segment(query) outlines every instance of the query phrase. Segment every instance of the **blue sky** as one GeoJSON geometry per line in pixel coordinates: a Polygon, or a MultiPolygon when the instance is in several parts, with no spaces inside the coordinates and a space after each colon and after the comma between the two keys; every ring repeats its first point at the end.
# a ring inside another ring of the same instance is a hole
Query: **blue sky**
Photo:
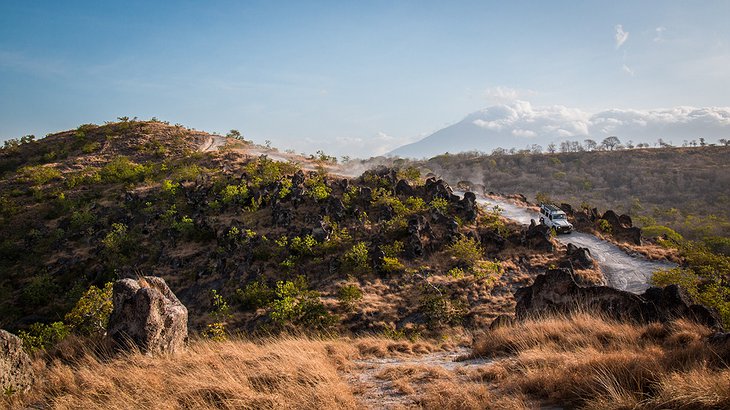
{"type": "Polygon", "coordinates": [[[154,117],[204,130],[224,132],[234,127],[259,143],[270,139],[275,146],[309,152],[320,149],[337,154],[368,156],[420,138],[487,106],[523,99],[536,106],[564,106],[590,113],[616,108],[642,110],[680,106],[727,107],[730,88],[730,1],[516,2],[458,1],[278,2],[174,1],[161,2],[1,1],[0,6],[0,139],[65,130],[86,123],[102,123],[122,116],[154,117]]]}

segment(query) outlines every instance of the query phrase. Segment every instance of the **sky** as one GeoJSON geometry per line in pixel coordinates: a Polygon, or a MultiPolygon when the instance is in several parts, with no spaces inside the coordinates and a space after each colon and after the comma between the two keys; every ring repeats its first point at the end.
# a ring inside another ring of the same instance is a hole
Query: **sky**
{"type": "Polygon", "coordinates": [[[0,1],[0,140],[33,134],[39,137],[86,123],[102,123],[123,116],[159,119],[210,132],[241,131],[247,139],[309,154],[320,149],[330,154],[370,157],[413,142],[486,107],[528,102],[535,107],[561,107],[590,114],[614,110],[651,110],[678,107],[730,107],[730,1],[584,1],[580,2],[464,1],[156,1],[0,1]]]}

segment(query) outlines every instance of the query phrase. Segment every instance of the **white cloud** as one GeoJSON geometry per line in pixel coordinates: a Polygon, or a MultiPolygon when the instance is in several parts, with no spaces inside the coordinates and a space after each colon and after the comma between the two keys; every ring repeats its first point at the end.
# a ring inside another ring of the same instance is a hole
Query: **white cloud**
{"type": "Polygon", "coordinates": [[[629,32],[625,31],[624,30],[621,24],[617,24],[614,28],[615,28],[615,39],[616,49],[619,49],[627,40],[629,36],[629,32]]]}
{"type": "Polygon", "coordinates": [[[622,69],[623,72],[631,76],[635,76],[633,75],[635,74],[633,70],[625,64],[623,64],[622,69]]]}
{"type": "Polygon", "coordinates": [[[666,28],[662,26],[655,28],[655,36],[653,39],[654,42],[662,42],[664,41],[663,34],[666,30],[666,28]]]}
{"type": "Polygon", "coordinates": [[[534,95],[536,93],[531,90],[520,90],[503,86],[498,86],[496,87],[489,88],[484,91],[484,95],[487,99],[487,101],[494,103],[507,103],[519,100],[519,99],[534,95]]]}

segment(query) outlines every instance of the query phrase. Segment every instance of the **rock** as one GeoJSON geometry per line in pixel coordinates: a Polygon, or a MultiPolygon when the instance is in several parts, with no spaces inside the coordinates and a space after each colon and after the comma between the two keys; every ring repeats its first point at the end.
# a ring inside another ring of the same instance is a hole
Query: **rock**
{"type": "Polygon", "coordinates": [[[186,344],[188,335],[187,326],[188,313],[187,309],[172,292],[162,278],[150,276],[146,276],[138,280],[130,279],[123,279],[115,282],[113,288],[113,310],[109,319],[108,336],[118,347],[125,348],[136,347],[145,353],[173,353],[181,351],[186,344]]]}
{"type": "Polygon", "coordinates": [[[436,198],[440,198],[448,200],[451,198],[452,193],[451,189],[444,181],[439,179],[438,181],[433,177],[427,179],[425,185],[425,190],[427,198],[430,201],[436,198]]]}
{"type": "Polygon", "coordinates": [[[465,220],[470,222],[475,220],[478,213],[477,208],[476,195],[472,192],[465,192],[463,199],[458,200],[456,204],[456,208],[457,212],[464,216],[465,220]]]}
{"type": "Polygon", "coordinates": [[[554,248],[553,244],[551,241],[551,229],[547,226],[543,224],[536,224],[534,220],[531,220],[531,223],[527,230],[523,233],[522,241],[523,245],[531,249],[552,252],[554,248]]]}
{"type": "Polygon", "coordinates": [[[302,170],[300,168],[292,177],[292,186],[295,187],[299,186],[304,183],[305,179],[305,176],[302,170]]]}
{"type": "Polygon", "coordinates": [[[594,261],[592,257],[589,249],[585,248],[577,247],[571,243],[567,243],[567,255],[570,261],[573,265],[579,269],[590,269],[594,267],[594,261]]]}
{"type": "Polygon", "coordinates": [[[7,392],[27,392],[31,387],[35,378],[30,357],[27,354],[23,349],[22,340],[16,336],[4,330],[0,330],[0,394],[7,392]]]}
{"type": "Polygon", "coordinates": [[[277,203],[271,208],[272,218],[272,225],[279,227],[286,227],[290,226],[292,218],[292,213],[290,209],[283,207],[277,203]]]}
{"type": "Polygon", "coordinates": [[[565,212],[567,216],[573,216],[574,212],[574,211],[573,207],[570,204],[566,203],[561,203],[559,208],[565,212]]]}
{"type": "Polygon", "coordinates": [[[407,259],[412,259],[422,257],[424,253],[423,245],[420,238],[417,234],[413,234],[408,237],[405,246],[404,253],[407,259]]]}
{"type": "Polygon", "coordinates": [[[517,318],[521,319],[550,312],[563,313],[590,310],[595,310],[612,318],[622,320],[630,320],[638,323],[669,322],[678,318],[686,318],[716,329],[722,329],[721,321],[715,313],[706,307],[692,304],[686,293],[678,285],[671,285],[664,288],[650,288],[643,294],[639,295],[605,286],[579,286],[571,272],[565,269],[552,269],[537,277],[532,285],[518,289],[515,294],[517,304],[515,310],[517,318]]]}
{"type": "Polygon", "coordinates": [[[328,216],[332,217],[335,221],[339,221],[343,219],[346,213],[346,209],[342,201],[338,198],[334,196],[330,196],[327,203],[325,211],[328,216]]]}
{"type": "Polygon", "coordinates": [[[409,196],[413,196],[415,191],[414,190],[412,186],[406,180],[402,179],[401,178],[396,185],[395,190],[396,194],[400,195],[409,196]]]}
{"type": "Polygon", "coordinates": [[[606,220],[611,226],[613,237],[626,240],[637,245],[641,245],[641,229],[637,227],[633,227],[631,219],[628,215],[624,215],[618,216],[613,210],[607,210],[600,218],[606,220]]]}

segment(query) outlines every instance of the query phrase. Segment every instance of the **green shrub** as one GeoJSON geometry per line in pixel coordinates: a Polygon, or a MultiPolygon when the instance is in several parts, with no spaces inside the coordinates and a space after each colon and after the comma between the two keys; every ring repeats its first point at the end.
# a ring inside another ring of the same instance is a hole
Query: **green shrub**
{"type": "Polygon", "coordinates": [[[391,257],[385,256],[382,261],[381,268],[383,272],[389,273],[393,273],[402,272],[405,268],[403,264],[399,260],[397,257],[391,257]]]}
{"type": "Polygon", "coordinates": [[[291,324],[312,329],[324,329],[334,324],[335,319],[327,310],[319,298],[319,292],[308,290],[306,280],[300,275],[295,281],[278,281],[275,292],[276,298],[270,304],[270,318],[280,325],[291,324]]]}
{"type": "Polygon", "coordinates": [[[481,259],[484,252],[479,242],[475,239],[463,236],[446,248],[448,254],[460,264],[471,267],[473,267],[477,261],[481,259]]]}
{"type": "Polygon", "coordinates": [[[203,333],[203,336],[208,339],[215,341],[223,341],[227,340],[226,322],[231,316],[228,303],[214,288],[211,292],[211,303],[212,307],[210,315],[214,322],[207,325],[206,329],[203,333]]]}
{"type": "Polygon", "coordinates": [[[396,240],[389,244],[385,244],[380,246],[380,248],[383,252],[385,256],[393,258],[399,256],[403,252],[404,248],[404,242],[396,240]]]}
{"type": "Polygon", "coordinates": [[[150,169],[143,165],[134,163],[127,157],[120,156],[114,159],[104,166],[100,171],[100,175],[102,180],[107,183],[124,182],[130,183],[135,182],[141,182],[147,175],[150,171],[150,169]]]}
{"type": "Polygon", "coordinates": [[[343,261],[346,267],[354,270],[361,271],[367,270],[369,267],[368,261],[369,259],[369,251],[366,242],[358,242],[350,249],[344,253],[343,257],[343,261]]]}
{"type": "Polygon", "coordinates": [[[107,328],[108,320],[113,308],[112,298],[113,286],[113,282],[108,282],[102,290],[93,285],[84,293],[70,312],[65,315],[64,321],[72,333],[85,336],[103,335],[107,328]]]}
{"type": "Polygon", "coordinates": [[[443,198],[434,198],[429,204],[430,208],[437,210],[444,214],[448,212],[449,204],[448,200],[447,200],[443,198]]]}
{"type": "Polygon", "coordinates": [[[475,277],[480,278],[489,278],[493,282],[497,280],[503,273],[503,269],[500,263],[491,261],[481,260],[476,263],[472,269],[475,277]]]}
{"type": "Polygon", "coordinates": [[[611,234],[613,230],[611,225],[607,220],[603,219],[600,219],[596,222],[598,223],[598,227],[600,231],[607,234],[611,234]]]}
{"type": "Polygon", "coordinates": [[[271,303],[276,295],[274,290],[269,287],[264,281],[256,281],[248,284],[242,289],[236,289],[236,298],[238,302],[244,310],[253,310],[265,307],[271,303]]]}
{"type": "Polygon", "coordinates": [[[661,237],[664,235],[666,235],[668,239],[676,243],[682,242],[684,238],[680,234],[668,227],[659,225],[653,225],[651,226],[647,226],[642,228],[642,236],[649,238],[661,237]]]}
{"type": "Polygon", "coordinates": [[[128,226],[122,223],[112,223],[112,230],[101,240],[104,246],[109,252],[116,253],[123,252],[130,244],[130,240],[128,234],[128,226]]]}
{"type": "Polygon", "coordinates": [[[226,204],[234,202],[242,205],[249,195],[249,189],[244,185],[226,185],[221,192],[221,201],[226,204]]]}
{"type": "Polygon", "coordinates": [[[83,153],[88,154],[98,151],[101,147],[101,144],[98,142],[90,142],[83,145],[82,150],[83,153]]]}
{"type": "Polygon", "coordinates": [[[465,304],[461,301],[451,298],[439,288],[427,287],[420,299],[419,310],[424,313],[431,327],[452,326],[461,324],[465,315],[468,311],[465,304]]]}
{"type": "Polygon", "coordinates": [[[54,298],[59,289],[58,287],[49,274],[44,274],[33,277],[28,285],[25,286],[22,291],[22,298],[24,302],[32,306],[39,306],[47,304],[54,298]]]}
{"type": "Polygon", "coordinates": [[[29,352],[33,352],[37,350],[46,350],[52,347],[69,335],[70,331],[68,327],[62,322],[58,321],[50,324],[36,323],[32,324],[28,331],[20,331],[17,336],[22,340],[24,349],[29,352]]]}
{"type": "Polygon", "coordinates": [[[171,180],[166,179],[162,181],[161,185],[161,189],[163,193],[171,196],[174,196],[180,186],[180,184],[171,180]]]}
{"type": "Polygon", "coordinates": [[[58,170],[52,167],[38,165],[36,166],[27,166],[20,168],[18,172],[22,179],[29,182],[32,182],[35,186],[44,185],[53,180],[61,179],[62,173],[58,170]]]}
{"type": "Polygon", "coordinates": [[[315,254],[315,250],[318,243],[312,235],[307,235],[303,237],[297,236],[291,239],[290,244],[290,249],[296,254],[302,256],[310,256],[315,254]]]}
{"type": "Polygon", "coordinates": [[[339,288],[337,295],[338,299],[342,305],[348,309],[352,309],[354,307],[355,303],[362,299],[363,293],[360,287],[356,284],[345,284],[339,288]]]}
{"type": "Polygon", "coordinates": [[[679,244],[680,255],[685,259],[685,266],[672,269],[655,272],[652,277],[652,284],[659,286],[665,286],[669,284],[677,284],[685,288],[696,301],[716,309],[719,313],[722,319],[724,327],[730,327],[730,287],[726,281],[730,274],[730,257],[716,253],[702,243],[686,241],[679,244]]]}

